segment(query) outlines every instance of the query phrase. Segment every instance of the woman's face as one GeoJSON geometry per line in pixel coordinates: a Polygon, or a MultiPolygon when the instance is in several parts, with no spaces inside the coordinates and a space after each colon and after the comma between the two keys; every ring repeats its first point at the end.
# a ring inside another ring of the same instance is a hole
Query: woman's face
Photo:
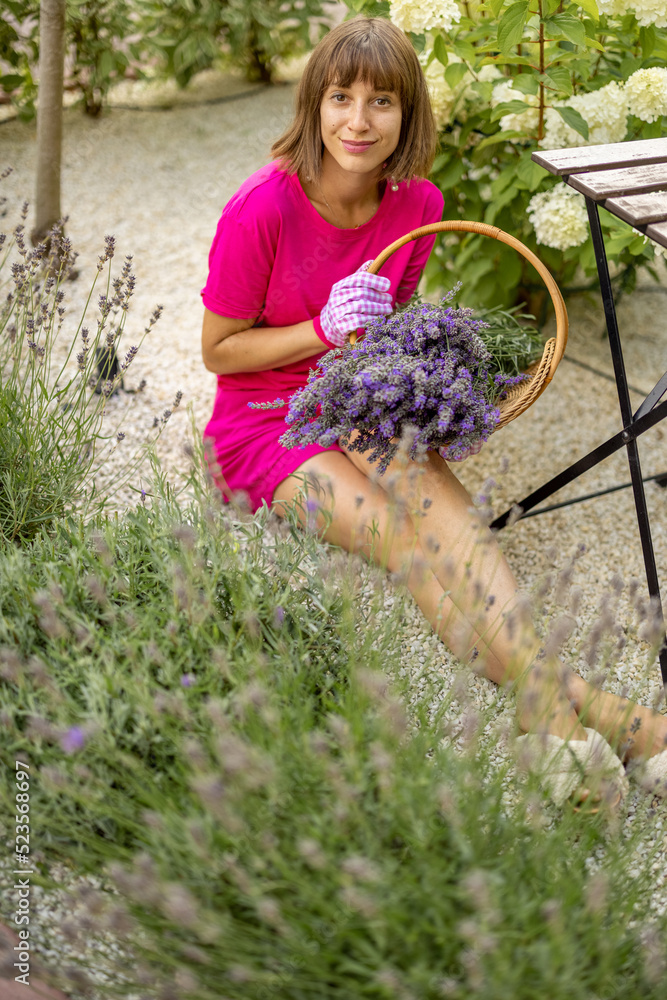
{"type": "Polygon", "coordinates": [[[348,87],[330,85],[324,93],[320,108],[322,138],[325,149],[324,157],[329,154],[342,170],[353,173],[373,173],[391,156],[398,144],[401,130],[402,114],[399,97],[394,91],[377,91],[369,84],[357,80],[348,87]]]}

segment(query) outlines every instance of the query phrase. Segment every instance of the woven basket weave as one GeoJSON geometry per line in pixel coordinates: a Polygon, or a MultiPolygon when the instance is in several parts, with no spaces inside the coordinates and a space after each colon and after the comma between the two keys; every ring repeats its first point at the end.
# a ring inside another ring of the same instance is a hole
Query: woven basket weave
{"type": "MultiPolygon", "coordinates": [[[[528,408],[539,397],[551,380],[564,353],[568,334],[568,319],[563,297],[558,286],[548,270],[529,248],[514,237],[498,228],[484,223],[467,221],[449,220],[424,226],[412,231],[386,247],[367,269],[371,273],[376,274],[391,255],[404,245],[421,237],[444,232],[470,232],[490,237],[506,244],[514,249],[533,265],[543,280],[550,295],[556,315],[556,336],[545,343],[541,360],[530,366],[525,373],[528,377],[508,390],[506,396],[499,402],[500,418],[495,429],[505,426],[528,408]]],[[[350,338],[351,344],[357,339],[354,333],[350,338]]]]}

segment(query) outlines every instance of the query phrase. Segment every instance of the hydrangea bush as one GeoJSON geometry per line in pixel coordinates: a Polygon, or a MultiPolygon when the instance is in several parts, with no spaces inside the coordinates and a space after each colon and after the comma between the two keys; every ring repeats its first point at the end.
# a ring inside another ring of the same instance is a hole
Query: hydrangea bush
{"type": "MultiPolygon", "coordinates": [[[[431,177],[446,195],[445,218],[477,220],[496,225],[518,237],[541,257],[563,287],[578,285],[597,274],[582,195],[563,195],[563,183],[530,160],[533,151],[663,136],[667,111],[667,5],[661,0],[445,0],[439,3],[393,0],[388,5],[368,0],[346,0],[352,12],[385,13],[410,36],[424,66],[440,133],[440,148],[431,177]]],[[[534,291],[547,300],[531,267],[510,248],[476,234],[446,236],[426,267],[430,288],[448,287],[462,279],[473,304],[511,303],[523,298],[535,306],[534,291]]],[[[619,289],[631,289],[642,266],[655,276],[654,257],[659,250],[640,234],[602,211],[602,224],[619,289]]]]}
{"type": "Polygon", "coordinates": [[[370,461],[377,461],[379,473],[384,472],[399,449],[398,439],[408,437],[410,458],[420,458],[429,449],[439,448],[446,459],[461,459],[493,432],[500,415],[497,402],[504,390],[525,376],[505,370],[499,355],[507,355],[507,337],[502,338],[503,350],[491,352],[482,335],[491,326],[474,317],[472,310],[445,305],[439,306],[418,301],[388,317],[380,317],[367,324],[365,337],[355,347],[333,350],[323,357],[304,388],[291,397],[286,419],[289,427],[281,440],[288,448],[315,442],[327,446],[338,440],[360,452],[370,451],[370,461]]]}

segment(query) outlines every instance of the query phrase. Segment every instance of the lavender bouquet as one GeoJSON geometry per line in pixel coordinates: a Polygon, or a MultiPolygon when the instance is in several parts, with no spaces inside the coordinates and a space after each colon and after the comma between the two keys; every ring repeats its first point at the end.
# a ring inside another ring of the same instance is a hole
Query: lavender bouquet
{"type": "Polygon", "coordinates": [[[539,347],[539,339],[503,314],[503,321],[484,322],[469,309],[449,305],[456,288],[437,305],[416,301],[387,317],[381,317],[367,324],[365,337],[354,346],[330,351],[310,374],[306,386],[292,395],[286,419],[288,428],[280,441],[288,448],[315,442],[327,446],[338,440],[353,450],[371,453],[369,457],[383,473],[398,450],[398,438],[410,430],[410,458],[420,458],[430,449],[439,449],[445,458],[456,460],[466,456],[473,447],[488,438],[499,420],[498,401],[506,389],[525,378],[518,370],[539,347]]]}

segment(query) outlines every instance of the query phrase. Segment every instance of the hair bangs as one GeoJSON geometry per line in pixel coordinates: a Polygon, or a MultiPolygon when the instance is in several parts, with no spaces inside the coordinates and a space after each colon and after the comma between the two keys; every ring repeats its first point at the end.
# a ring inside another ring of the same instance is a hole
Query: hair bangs
{"type": "Polygon", "coordinates": [[[344,39],[333,54],[326,85],[333,86],[350,87],[357,79],[379,91],[393,92],[399,95],[403,92],[405,76],[404,68],[396,57],[396,53],[379,39],[369,32],[366,36],[344,39]]]}

